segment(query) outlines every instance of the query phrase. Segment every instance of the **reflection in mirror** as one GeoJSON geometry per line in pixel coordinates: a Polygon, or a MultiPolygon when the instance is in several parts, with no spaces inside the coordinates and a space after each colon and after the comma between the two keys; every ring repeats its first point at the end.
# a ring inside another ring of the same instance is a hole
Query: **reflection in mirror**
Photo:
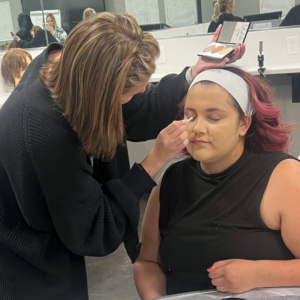
{"type": "MultiPolygon", "coordinates": [[[[218,5],[222,14],[231,15],[240,20],[248,20],[252,22],[250,30],[259,30],[279,27],[282,21],[293,6],[300,5],[300,0],[287,0],[283,1],[261,0],[160,0],[105,0],[106,10],[121,13],[128,12],[136,18],[143,30],[152,32],[156,38],[166,38],[180,36],[205,34],[208,33],[210,24],[214,22],[213,17],[215,14],[214,8],[218,5]]],[[[220,19],[222,19],[222,15],[219,15],[220,19]]]]}

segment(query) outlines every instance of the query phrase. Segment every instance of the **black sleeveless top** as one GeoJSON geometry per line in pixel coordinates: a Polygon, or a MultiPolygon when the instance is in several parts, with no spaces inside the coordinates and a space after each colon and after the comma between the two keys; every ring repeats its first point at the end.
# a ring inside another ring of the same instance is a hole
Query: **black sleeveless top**
{"type": "Polygon", "coordinates": [[[239,160],[227,170],[219,174],[211,175],[204,173],[197,161],[189,159],[173,164],[166,172],[162,181],[160,195],[160,217],[159,224],[161,237],[160,256],[163,264],[168,269],[167,294],[184,293],[199,290],[214,289],[206,269],[210,267],[217,261],[229,259],[264,260],[289,260],[295,258],[283,242],[280,231],[273,231],[266,227],[260,216],[260,206],[262,198],[272,172],[281,161],[295,158],[287,154],[281,153],[252,153],[245,150],[239,160]]]}

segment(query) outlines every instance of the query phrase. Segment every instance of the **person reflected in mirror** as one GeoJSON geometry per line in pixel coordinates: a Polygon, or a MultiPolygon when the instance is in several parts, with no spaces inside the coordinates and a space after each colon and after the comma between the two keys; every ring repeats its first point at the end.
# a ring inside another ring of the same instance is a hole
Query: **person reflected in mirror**
{"type": "Polygon", "coordinates": [[[15,88],[18,84],[22,77],[26,69],[32,61],[32,57],[30,53],[23,49],[17,48],[15,49],[11,49],[7,51],[3,57],[1,67],[1,72],[2,76],[4,79],[7,86],[15,88]]]}
{"type": "MultiPolygon", "coordinates": [[[[43,47],[47,46],[47,44],[45,34],[45,30],[41,29],[41,27],[37,26],[33,26],[30,32],[32,39],[30,42],[23,40],[19,37],[16,35],[12,35],[13,39],[19,43],[20,48],[28,48],[43,47]]],[[[54,43],[58,42],[57,41],[52,34],[48,31],[46,31],[47,36],[48,38],[48,42],[49,44],[54,43]]]]}
{"type": "Polygon", "coordinates": [[[290,10],[280,25],[281,26],[293,26],[300,25],[300,5],[296,5],[290,10]]]}
{"type": "Polygon", "coordinates": [[[189,143],[184,151],[191,157],[168,167],[158,186],[154,188],[148,201],[142,226],[141,251],[134,267],[134,276],[137,289],[142,300],[150,299],[173,294],[213,289],[229,293],[241,293],[255,288],[276,287],[300,287],[300,161],[286,153],[291,142],[290,135],[294,126],[283,122],[272,90],[265,81],[234,67],[205,71],[196,77],[181,107],[185,119],[191,120],[187,124],[189,143]]]}
{"type": "Polygon", "coordinates": [[[219,25],[222,25],[224,21],[243,21],[243,19],[239,17],[233,15],[232,12],[235,4],[235,0],[219,0],[215,3],[214,10],[214,14],[212,17],[213,21],[210,24],[208,29],[208,33],[212,33],[215,32],[219,25]]]}
{"type": "Polygon", "coordinates": [[[67,34],[63,28],[57,26],[56,20],[53,14],[52,13],[48,13],[46,19],[47,25],[47,29],[55,38],[58,42],[63,43],[67,37],[67,34]]]}
{"type": "Polygon", "coordinates": [[[17,36],[21,39],[27,42],[30,42],[32,39],[32,35],[31,37],[30,31],[34,25],[33,24],[30,18],[27,14],[23,13],[20,13],[17,19],[19,27],[19,31],[16,33],[14,34],[17,36]]]}
{"type": "Polygon", "coordinates": [[[83,13],[83,19],[85,19],[97,13],[96,12],[93,8],[86,8],[83,13]]]}

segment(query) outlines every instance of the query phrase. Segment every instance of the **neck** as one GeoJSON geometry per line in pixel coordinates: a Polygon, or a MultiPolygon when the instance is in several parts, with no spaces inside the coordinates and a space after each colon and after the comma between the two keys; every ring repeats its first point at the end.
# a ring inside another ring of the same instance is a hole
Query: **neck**
{"type": "Polygon", "coordinates": [[[17,86],[23,75],[25,71],[26,70],[20,72],[20,77],[14,77],[15,88],[17,86]]]}
{"type": "Polygon", "coordinates": [[[204,163],[200,162],[201,169],[207,174],[217,174],[221,173],[226,170],[234,164],[242,155],[244,151],[244,146],[245,148],[244,142],[240,141],[234,150],[220,160],[210,163],[204,163]]]}

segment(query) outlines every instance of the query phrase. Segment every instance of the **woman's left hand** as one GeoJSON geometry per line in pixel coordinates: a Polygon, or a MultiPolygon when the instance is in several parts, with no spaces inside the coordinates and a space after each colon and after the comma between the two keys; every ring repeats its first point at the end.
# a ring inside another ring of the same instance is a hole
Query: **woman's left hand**
{"type": "MultiPolygon", "coordinates": [[[[206,70],[211,69],[218,68],[222,68],[227,64],[236,62],[237,60],[242,58],[246,51],[245,44],[241,44],[240,46],[235,48],[234,53],[230,58],[226,58],[221,61],[217,60],[208,59],[201,56],[199,58],[197,62],[192,68],[192,77],[194,78],[200,73],[206,70]]],[[[212,42],[216,42],[222,28],[220,25],[217,30],[215,32],[213,37],[212,42]]]]}
{"type": "Polygon", "coordinates": [[[208,269],[209,274],[208,276],[212,279],[212,283],[216,288],[219,292],[236,293],[242,293],[248,291],[257,287],[256,282],[258,277],[257,270],[257,263],[256,261],[237,259],[230,259],[232,260],[227,260],[216,262],[212,267],[208,269]]]}

